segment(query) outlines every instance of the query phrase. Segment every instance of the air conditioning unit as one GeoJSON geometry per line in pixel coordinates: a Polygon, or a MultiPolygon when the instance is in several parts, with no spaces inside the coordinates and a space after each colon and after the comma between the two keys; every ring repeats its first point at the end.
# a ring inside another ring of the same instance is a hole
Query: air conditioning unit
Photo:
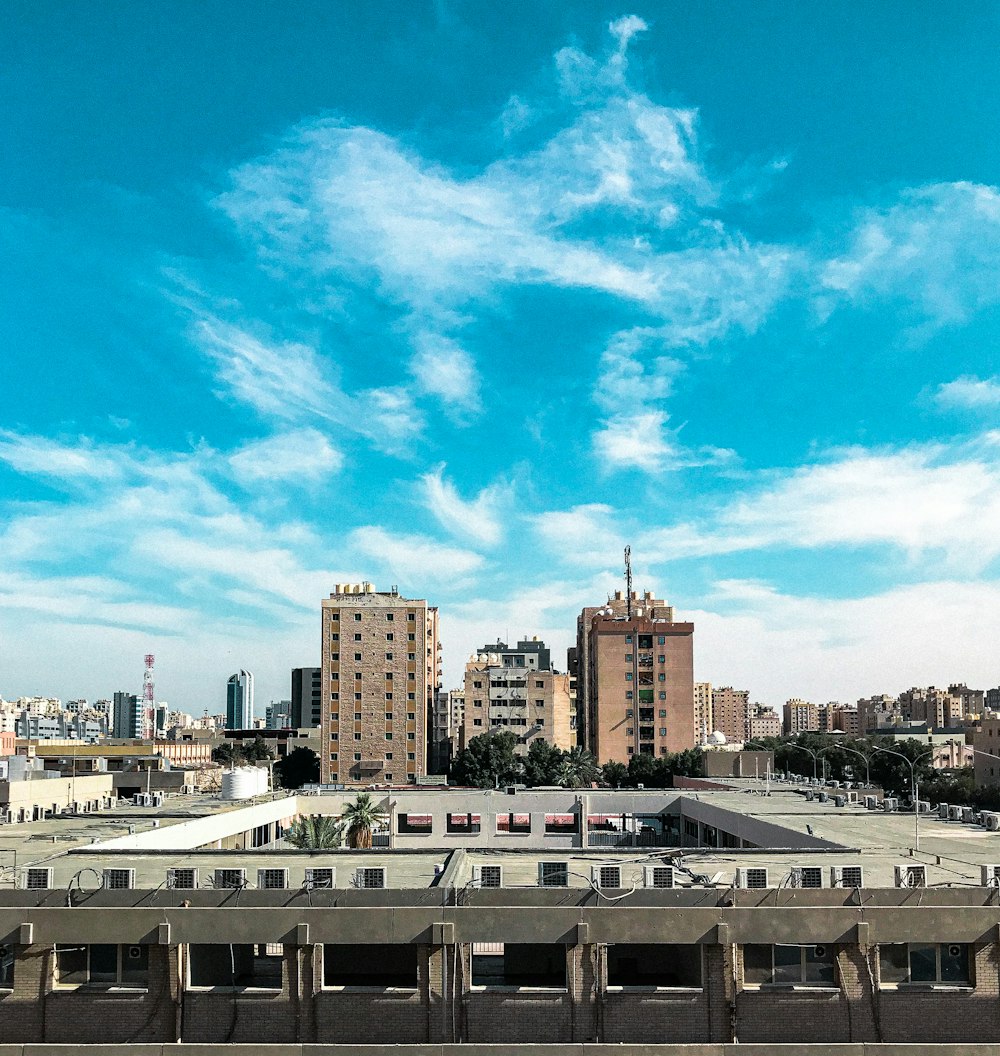
{"type": "Polygon", "coordinates": [[[187,867],[176,867],[167,870],[167,887],[173,889],[193,890],[198,888],[198,872],[197,868],[187,867]]]}
{"type": "Polygon", "coordinates": [[[876,796],[872,795],[866,795],[864,798],[864,807],[869,810],[877,809],[878,801],[876,796]]]}
{"type": "Polygon", "coordinates": [[[830,870],[830,885],[834,888],[863,888],[863,870],[861,866],[833,866],[830,870]]]}
{"type": "Polygon", "coordinates": [[[811,789],[807,789],[805,793],[805,801],[809,802],[813,801],[815,797],[815,793],[811,789]]]}
{"type": "Polygon", "coordinates": [[[965,824],[973,824],[975,821],[976,813],[974,807],[963,807],[962,818],[962,822],[965,824]]]}
{"type": "Polygon", "coordinates": [[[47,890],[53,887],[53,869],[49,867],[27,867],[22,874],[22,888],[28,890],[47,890]]]}
{"type": "Polygon", "coordinates": [[[847,802],[847,797],[844,795],[838,795],[834,797],[835,806],[839,808],[845,807],[847,802]]]}
{"type": "Polygon", "coordinates": [[[355,888],[372,889],[382,889],[386,887],[386,867],[360,867],[355,870],[354,877],[354,884],[355,888]]]}
{"type": "Polygon", "coordinates": [[[162,806],[164,802],[164,793],[153,793],[151,798],[152,806],[157,807],[162,806]]]}
{"type": "Polygon", "coordinates": [[[886,812],[893,812],[898,811],[899,805],[899,800],[896,798],[885,798],[883,801],[883,810],[886,812]]]}
{"type": "Polygon", "coordinates": [[[829,797],[827,792],[823,791],[818,791],[816,798],[819,803],[824,803],[828,802],[829,797]]]}
{"type": "Polygon", "coordinates": [[[948,821],[949,817],[950,806],[946,803],[939,803],[938,808],[938,815],[940,820],[948,821]]]}
{"type": "Polygon", "coordinates": [[[894,870],[895,888],[922,888],[927,886],[926,879],[926,867],[922,865],[895,865],[894,870]]]}
{"type": "MultiPolygon", "coordinates": [[[[917,812],[923,814],[931,814],[931,803],[928,801],[917,801],[917,812]]],[[[959,807],[959,817],[955,820],[961,820],[961,813],[959,807]]]]}
{"type": "Polygon", "coordinates": [[[984,827],[989,831],[1000,831],[1000,813],[989,811],[983,811],[981,816],[984,827]]]}
{"type": "Polygon", "coordinates": [[[742,867],[736,869],[736,887],[743,889],[764,889],[768,887],[768,871],[766,867],[742,867]]]}
{"type": "Polygon", "coordinates": [[[483,865],[472,865],[472,876],[473,886],[481,888],[502,888],[502,866],[495,864],[487,864],[483,865]]]}
{"type": "Polygon", "coordinates": [[[246,873],[245,869],[239,868],[219,868],[214,870],[213,880],[215,888],[222,889],[241,889],[246,887],[246,873]]]}
{"type": "Polygon", "coordinates": [[[622,888],[621,867],[618,865],[593,865],[591,872],[592,885],[599,888],[622,888]]]}
{"type": "Polygon", "coordinates": [[[792,866],[790,876],[790,886],[794,888],[822,888],[822,866],[792,866]]]}
{"type": "Polygon", "coordinates": [[[308,890],[326,890],[335,888],[336,870],[332,867],[313,867],[304,869],[304,888],[308,890]]]}
{"type": "Polygon", "coordinates": [[[652,866],[646,865],[644,869],[644,884],[646,888],[671,889],[676,886],[674,868],[670,865],[656,865],[652,866]]]}
{"type": "Polygon", "coordinates": [[[857,791],[851,791],[847,792],[847,799],[849,803],[853,804],[857,804],[859,801],[859,797],[857,791]]]}
{"type": "Polygon", "coordinates": [[[124,890],[134,888],[135,869],[131,868],[106,868],[103,872],[103,885],[104,889],[113,890],[124,890]]]}
{"type": "Polygon", "coordinates": [[[981,865],[981,882],[984,887],[1000,887],[1000,865],[997,864],[981,865]]]}
{"type": "Polygon", "coordinates": [[[288,885],[288,869],[283,867],[279,868],[268,867],[270,868],[259,868],[257,874],[257,888],[263,890],[280,890],[287,889],[288,885]]]}
{"type": "Polygon", "coordinates": [[[962,807],[958,805],[950,805],[948,811],[948,817],[950,821],[961,821],[962,817],[962,807]]]}

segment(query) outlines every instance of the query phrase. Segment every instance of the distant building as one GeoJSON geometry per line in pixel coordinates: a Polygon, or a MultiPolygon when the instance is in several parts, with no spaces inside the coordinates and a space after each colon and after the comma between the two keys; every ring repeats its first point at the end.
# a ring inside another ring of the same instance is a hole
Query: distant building
{"type": "Polygon", "coordinates": [[[694,717],[696,742],[702,745],[707,744],[708,738],[715,729],[713,716],[711,683],[705,682],[694,682],[694,717]]]}
{"type": "Polygon", "coordinates": [[[715,731],[721,732],[728,742],[742,742],[746,735],[749,701],[749,690],[736,690],[732,687],[717,687],[712,690],[712,708],[715,731]]]}
{"type": "Polygon", "coordinates": [[[752,704],[748,711],[746,739],[751,739],[769,737],[780,737],[782,732],[782,721],[776,711],[769,707],[762,704],[752,704]]]}
{"type": "Polygon", "coordinates": [[[427,773],[427,735],[441,676],[437,609],[424,600],[401,597],[396,589],[380,593],[368,582],[359,585],[339,584],[321,606],[322,644],[322,729],[321,778],[322,782],[413,784],[427,773]]]}
{"type": "Polygon", "coordinates": [[[428,773],[433,774],[446,774],[449,768],[452,752],[452,734],[450,722],[450,704],[448,691],[438,690],[435,697],[431,715],[429,743],[428,748],[428,773]]]}
{"type": "Polygon", "coordinates": [[[254,679],[251,672],[243,669],[229,677],[227,684],[227,694],[225,728],[234,730],[252,728],[254,716],[254,679]]]}
{"type": "Polygon", "coordinates": [[[322,669],[318,667],[304,667],[291,670],[291,725],[296,728],[319,727],[322,722],[322,669]]]}
{"type": "Polygon", "coordinates": [[[819,715],[819,709],[813,704],[799,698],[792,698],[786,702],[783,708],[783,730],[786,735],[794,736],[803,732],[812,732],[820,730],[819,715]]]}
{"type": "Polygon", "coordinates": [[[265,718],[265,729],[283,729],[292,728],[291,705],[291,700],[270,701],[266,709],[265,718]]]}
{"type": "Polygon", "coordinates": [[[114,693],[112,737],[120,739],[134,738],[143,736],[145,715],[142,699],[136,695],[122,690],[114,693]]]}

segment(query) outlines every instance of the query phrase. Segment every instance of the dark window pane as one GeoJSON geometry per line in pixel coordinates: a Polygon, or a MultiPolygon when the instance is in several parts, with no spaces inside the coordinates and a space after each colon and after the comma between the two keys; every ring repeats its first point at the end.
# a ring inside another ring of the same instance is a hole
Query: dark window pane
{"type": "Polygon", "coordinates": [[[967,944],[942,944],[940,950],[940,962],[941,966],[940,977],[942,982],[968,982],[970,978],[969,967],[969,952],[967,944]]]}
{"type": "Polygon", "coordinates": [[[936,962],[937,948],[935,944],[909,944],[910,972],[910,982],[934,982],[937,978],[937,966],[936,962]]]}
{"type": "Polygon", "coordinates": [[[148,982],[148,946],[142,945],[123,945],[121,954],[122,982],[129,985],[140,986],[146,986],[148,982]]]}
{"type": "Polygon", "coordinates": [[[0,988],[9,988],[13,987],[14,975],[15,949],[13,945],[9,944],[0,944],[0,988]]]}
{"type": "Polygon", "coordinates": [[[799,946],[774,945],[773,949],[774,969],[773,982],[777,984],[792,984],[800,982],[802,973],[801,964],[802,952],[799,946]]]}
{"type": "Polygon", "coordinates": [[[60,947],[56,946],[56,955],[57,978],[59,983],[72,985],[87,983],[87,958],[88,952],[86,946],[60,947]]]}
{"type": "Polygon", "coordinates": [[[824,945],[804,947],[803,952],[803,980],[807,983],[829,985],[833,985],[835,981],[834,955],[832,947],[824,945]]]}
{"type": "Polygon", "coordinates": [[[909,974],[908,951],[906,943],[879,944],[880,971],[881,981],[885,983],[899,983],[908,981],[909,974]]]}
{"type": "Polygon", "coordinates": [[[745,982],[752,985],[758,985],[770,983],[772,979],[772,949],[770,945],[752,944],[743,947],[744,972],[745,982]]]}
{"type": "Polygon", "coordinates": [[[96,982],[113,983],[118,980],[118,945],[104,944],[92,944],[90,948],[90,964],[89,981],[96,982]]]}
{"type": "Polygon", "coordinates": [[[607,947],[607,980],[609,986],[676,988],[696,988],[702,986],[701,969],[701,947],[695,944],[614,944],[607,947]]]}
{"type": "Polygon", "coordinates": [[[417,946],[408,944],[324,944],[324,986],[353,986],[409,988],[414,990],[417,986],[417,946]]]}

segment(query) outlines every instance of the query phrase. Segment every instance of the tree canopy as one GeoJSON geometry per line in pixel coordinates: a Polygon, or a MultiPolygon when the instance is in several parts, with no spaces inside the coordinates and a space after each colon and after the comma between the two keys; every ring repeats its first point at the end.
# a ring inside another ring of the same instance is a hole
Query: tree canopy
{"type": "Polygon", "coordinates": [[[307,747],[298,746],[283,759],[274,764],[274,773],[282,788],[289,789],[299,789],[305,784],[318,782],[320,777],[320,760],[316,752],[307,747]]]}

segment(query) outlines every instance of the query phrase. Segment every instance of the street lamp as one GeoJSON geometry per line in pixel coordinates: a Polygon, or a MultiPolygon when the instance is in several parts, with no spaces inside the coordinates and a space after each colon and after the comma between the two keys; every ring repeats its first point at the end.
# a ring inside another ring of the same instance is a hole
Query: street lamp
{"type": "Polygon", "coordinates": [[[818,753],[815,751],[795,742],[787,742],[789,747],[796,748],[806,752],[812,756],[814,769],[813,777],[814,781],[818,780],[816,771],[818,759],[818,753]]]}
{"type": "Polygon", "coordinates": [[[912,791],[915,833],[915,850],[919,852],[919,786],[914,763],[922,758],[933,755],[933,749],[920,755],[914,760],[899,752],[882,747],[871,745],[872,752],[882,752],[896,756],[906,762],[911,772],[912,791]]]}
{"type": "Polygon", "coordinates": [[[866,786],[870,786],[870,764],[869,757],[863,753],[853,748],[849,748],[845,745],[839,744],[834,744],[820,750],[820,753],[835,749],[846,751],[859,756],[864,760],[866,768],[866,786]]]}

